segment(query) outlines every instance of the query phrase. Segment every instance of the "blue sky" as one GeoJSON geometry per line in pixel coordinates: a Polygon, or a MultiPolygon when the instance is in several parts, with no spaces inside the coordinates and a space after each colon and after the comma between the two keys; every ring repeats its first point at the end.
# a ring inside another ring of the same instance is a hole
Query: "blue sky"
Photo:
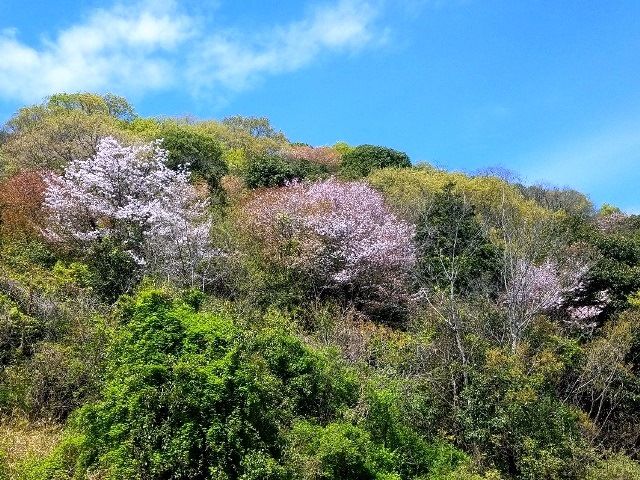
{"type": "Polygon", "coordinates": [[[126,96],[142,115],[192,115],[202,118],[220,118],[234,114],[267,116],[293,140],[320,145],[342,140],[353,144],[374,143],[405,150],[414,161],[424,160],[446,168],[472,171],[496,165],[515,171],[528,183],[540,181],[576,188],[589,194],[595,203],[609,202],[640,213],[640,2],[636,0],[521,0],[355,0],[293,1],[156,0],[119,2],[78,1],[34,2],[0,0],[0,120],[5,120],[21,105],[39,102],[46,95],[60,91],[114,92],[126,96]]]}

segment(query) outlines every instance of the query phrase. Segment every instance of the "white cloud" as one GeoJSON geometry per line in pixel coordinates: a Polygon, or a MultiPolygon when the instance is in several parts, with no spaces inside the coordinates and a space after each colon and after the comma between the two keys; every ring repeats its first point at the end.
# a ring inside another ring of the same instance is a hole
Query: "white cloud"
{"type": "Polygon", "coordinates": [[[38,45],[30,45],[20,40],[18,31],[7,29],[0,32],[0,50],[3,58],[0,64],[0,98],[30,102],[55,92],[88,90],[133,93],[181,86],[194,92],[224,89],[237,91],[248,87],[264,75],[290,72],[308,65],[323,52],[352,52],[376,40],[373,24],[378,10],[371,2],[362,0],[342,0],[311,10],[305,18],[288,24],[267,26],[262,32],[230,33],[231,30],[209,25],[207,29],[195,18],[180,10],[179,4],[170,0],[149,0],[132,6],[117,5],[107,9],[95,10],[81,22],[57,33],[54,38],[43,38],[38,45]]]}
{"type": "Polygon", "coordinates": [[[315,9],[304,19],[282,26],[276,26],[255,34],[243,34],[236,32],[222,32],[216,33],[203,40],[197,54],[192,56],[187,74],[191,84],[199,88],[220,86],[233,90],[243,90],[265,75],[284,73],[299,69],[312,63],[323,51],[355,51],[379,39],[376,35],[374,22],[379,10],[370,2],[354,0],[342,0],[335,4],[329,4],[315,9]]]}
{"type": "Polygon", "coordinates": [[[82,23],[62,31],[52,40],[44,39],[39,47],[33,47],[20,42],[15,31],[5,31],[0,34],[0,49],[3,53],[3,60],[0,64],[0,96],[25,101],[34,101],[54,92],[63,91],[121,89],[134,90],[164,87],[173,80],[175,70],[169,56],[177,46],[187,38],[192,21],[185,15],[176,14],[168,3],[164,5],[147,3],[136,7],[116,6],[108,10],[96,10],[82,23]]]}

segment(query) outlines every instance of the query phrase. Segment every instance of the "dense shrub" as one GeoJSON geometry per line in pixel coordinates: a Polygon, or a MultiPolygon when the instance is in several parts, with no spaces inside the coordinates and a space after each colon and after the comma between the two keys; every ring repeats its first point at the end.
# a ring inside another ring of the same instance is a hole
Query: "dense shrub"
{"type": "Polygon", "coordinates": [[[601,316],[601,320],[621,311],[628,306],[628,297],[640,289],[640,229],[631,228],[627,230],[604,232],[600,230],[591,229],[584,233],[584,240],[593,245],[598,253],[597,261],[589,273],[583,301],[588,302],[597,301],[599,293],[606,290],[609,301],[601,316]]]}
{"type": "Polygon", "coordinates": [[[390,480],[402,478],[394,471],[398,460],[392,451],[379,444],[373,442],[368,432],[349,423],[341,422],[331,423],[324,427],[305,422],[301,422],[295,425],[291,433],[293,443],[290,463],[296,466],[296,473],[295,478],[306,479],[320,478],[329,480],[348,479],[364,480],[381,478],[390,480]]]}
{"type": "Polygon", "coordinates": [[[162,147],[168,151],[167,166],[173,169],[187,168],[197,178],[202,178],[207,184],[211,195],[219,196],[221,192],[220,179],[227,173],[228,168],[222,157],[222,150],[219,143],[213,137],[195,129],[191,129],[175,124],[167,124],[162,126],[157,134],[162,140],[162,147]]]}
{"type": "Polygon", "coordinates": [[[249,188],[272,187],[282,186],[294,180],[311,179],[319,177],[326,173],[327,169],[324,165],[312,163],[304,159],[289,159],[278,156],[263,156],[255,159],[249,162],[244,174],[245,183],[249,188]]]}
{"type": "Polygon", "coordinates": [[[488,462],[514,478],[531,480],[544,479],[583,479],[585,464],[589,459],[588,450],[580,434],[581,418],[579,411],[565,404],[555,397],[554,383],[560,378],[564,364],[557,351],[543,350],[533,358],[527,360],[521,356],[511,355],[498,349],[491,349],[486,352],[482,369],[473,374],[472,380],[464,392],[460,411],[457,416],[461,429],[461,439],[470,449],[482,451],[488,462]]]}
{"type": "Polygon", "coordinates": [[[288,334],[269,329],[244,338],[230,320],[215,315],[199,314],[185,304],[174,302],[160,292],[148,291],[123,305],[123,332],[112,353],[103,400],[82,410],[77,419],[77,425],[86,436],[83,456],[84,466],[101,469],[110,478],[208,478],[212,475],[235,478],[241,476],[249,459],[260,453],[276,460],[281,456],[281,430],[286,429],[294,417],[330,418],[355,401],[357,389],[354,377],[325,355],[311,351],[288,334]]]}
{"type": "Polygon", "coordinates": [[[411,164],[409,157],[404,153],[385,147],[370,145],[360,145],[343,155],[340,170],[342,176],[349,179],[354,179],[364,177],[374,170],[389,167],[409,167],[411,164]]]}
{"type": "Polygon", "coordinates": [[[599,462],[588,471],[585,480],[634,480],[640,477],[640,464],[623,455],[618,455],[611,458],[599,462]]]}
{"type": "Polygon", "coordinates": [[[0,368],[9,364],[24,356],[29,356],[32,352],[36,342],[47,335],[47,325],[33,317],[22,312],[18,304],[17,304],[5,295],[0,294],[0,368]]]}
{"type": "Polygon", "coordinates": [[[416,228],[417,270],[419,283],[424,286],[445,289],[453,289],[457,294],[461,293],[468,294],[474,291],[495,289],[499,278],[501,254],[498,248],[490,241],[478,222],[474,208],[463,195],[454,192],[452,183],[441,192],[435,193],[430,203],[424,208],[416,228]]]}
{"type": "Polygon", "coordinates": [[[406,418],[396,413],[387,418],[377,416],[392,406],[385,402],[377,406],[359,422],[360,412],[357,406],[370,400],[360,399],[361,385],[355,372],[347,368],[330,353],[311,349],[286,331],[286,324],[272,315],[263,328],[243,332],[228,318],[214,314],[198,313],[192,306],[151,289],[121,304],[122,331],[111,351],[102,400],[81,409],[73,420],[67,439],[52,457],[31,470],[44,472],[42,478],[51,478],[65,465],[80,479],[89,471],[100,474],[102,478],[236,478],[251,479],[327,478],[398,479],[413,475],[451,472],[467,458],[462,453],[443,444],[432,446],[412,429],[406,418]],[[409,456],[421,450],[423,455],[409,456]]]}

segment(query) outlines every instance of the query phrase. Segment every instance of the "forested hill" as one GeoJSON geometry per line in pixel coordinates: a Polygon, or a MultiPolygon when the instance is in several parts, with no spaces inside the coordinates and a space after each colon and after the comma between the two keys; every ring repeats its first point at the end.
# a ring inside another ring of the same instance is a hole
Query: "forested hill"
{"type": "Polygon", "coordinates": [[[466,175],[414,163],[402,152],[376,145],[313,146],[291,142],[264,118],[230,117],[221,121],[140,117],[123,97],[84,93],[51,95],[44,103],[19,109],[0,132],[0,479],[211,479],[542,480],[547,479],[640,480],[640,218],[606,205],[597,211],[586,196],[573,190],[518,184],[490,174],[466,175]]]}

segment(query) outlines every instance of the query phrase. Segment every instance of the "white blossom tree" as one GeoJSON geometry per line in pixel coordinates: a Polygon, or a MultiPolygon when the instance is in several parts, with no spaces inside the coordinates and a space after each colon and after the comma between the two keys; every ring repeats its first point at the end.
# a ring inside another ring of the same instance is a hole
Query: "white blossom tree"
{"type": "Polygon", "coordinates": [[[146,272],[160,275],[183,284],[195,285],[206,281],[208,267],[218,252],[210,246],[209,234],[211,223],[206,208],[206,199],[201,199],[192,185],[185,170],[171,170],[166,166],[167,152],[160,147],[160,141],[140,145],[124,146],[112,137],[106,137],[98,143],[96,156],[70,162],[62,175],[51,174],[45,180],[47,185],[44,204],[48,217],[48,226],[44,234],[51,240],[82,248],[107,238],[124,248],[146,272]]]}
{"type": "Polygon", "coordinates": [[[515,348],[525,331],[537,315],[544,313],[556,312],[567,305],[567,301],[573,296],[579,293],[584,287],[584,278],[588,271],[588,263],[575,259],[562,266],[552,259],[547,259],[537,264],[522,258],[515,258],[505,269],[508,273],[502,298],[502,303],[505,308],[508,327],[508,333],[512,349],[515,348]]]}

